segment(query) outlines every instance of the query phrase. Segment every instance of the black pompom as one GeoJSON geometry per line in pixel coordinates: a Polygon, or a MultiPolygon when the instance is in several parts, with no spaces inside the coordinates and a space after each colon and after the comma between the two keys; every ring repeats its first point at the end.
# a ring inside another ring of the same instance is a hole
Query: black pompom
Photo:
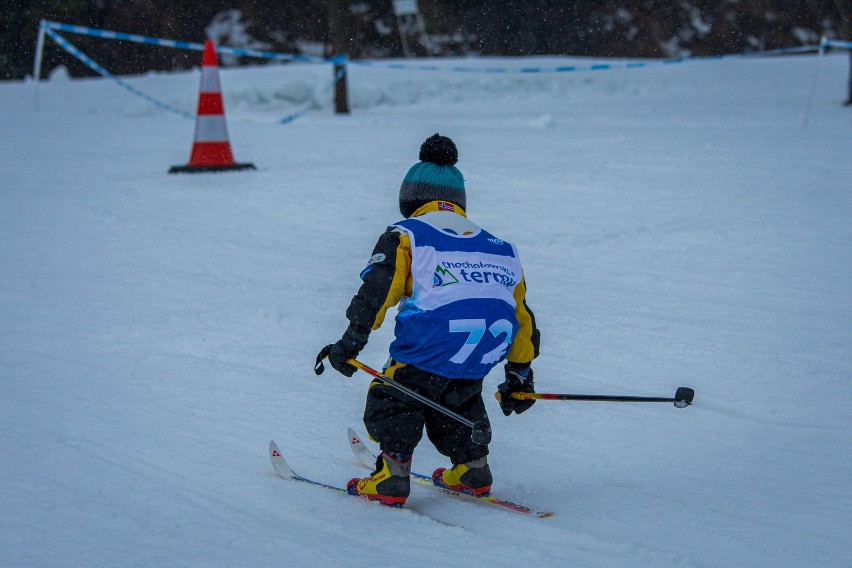
{"type": "Polygon", "coordinates": [[[453,141],[449,138],[436,133],[430,137],[421,145],[419,157],[420,161],[433,163],[445,166],[451,166],[456,164],[458,160],[458,151],[453,141]]]}

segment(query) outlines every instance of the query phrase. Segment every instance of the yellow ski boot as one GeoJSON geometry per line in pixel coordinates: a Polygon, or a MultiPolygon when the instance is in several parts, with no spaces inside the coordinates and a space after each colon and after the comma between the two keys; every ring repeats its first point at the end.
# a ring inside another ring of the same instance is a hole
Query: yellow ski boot
{"type": "Polygon", "coordinates": [[[347,485],[348,494],[361,496],[378,501],[385,505],[397,507],[402,507],[410,493],[410,481],[411,455],[406,455],[383,452],[377,457],[376,470],[367,478],[352,478],[347,485]]]}
{"type": "Polygon", "coordinates": [[[439,468],[434,471],[432,478],[435,485],[455,491],[480,497],[489,496],[493,479],[487,461],[487,457],[483,457],[476,460],[462,464],[454,465],[451,469],[439,468]]]}

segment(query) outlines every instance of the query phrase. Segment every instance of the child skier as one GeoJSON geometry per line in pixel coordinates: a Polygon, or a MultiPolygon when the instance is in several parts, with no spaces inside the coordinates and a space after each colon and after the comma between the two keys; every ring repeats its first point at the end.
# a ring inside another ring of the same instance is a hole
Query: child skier
{"type": "MultiPolygon", "coordinates": [[[[503,414],[524,413],[535,401],[512,399],[511,392],[534,392],[533,372],[529,365],[539,352],[539,335],[533,314],[525,302],[526,285],[515,246],[485,231],[466,218],[466,197],[462,173],[456,168],[457,148],[451,139],[435,134],[422,143],[418,163],[410,168],[400,187],[400,210],[405,219],[390,226],[380,238],[366,267],[361,273],[362,285],[345,312],[350,324],[340,340],[321,351],[337,371],[350,377],[357,369],[346,361],[356,357],[366,344],[370,332],[381,325],[389,308],[400,303],[389,358],[384,375],[470,420],[489,424],[482,396],[483,379],[493,367],[505,359],[505,381],[498,386],[503,414]]],[[[372,476],[348,482],[348,491],[389,505],[402,506],[410,493],[411,458],[424,430],[438,451],[451,459],[451,469],[438,468],[432,476],[437,485],[480,496],[489,494],[493,478],[487,462],[488,447],[471,441],[471,429],[375,380],[368,389],[364,420],[369,436],[382,447],[372,476]]]]}

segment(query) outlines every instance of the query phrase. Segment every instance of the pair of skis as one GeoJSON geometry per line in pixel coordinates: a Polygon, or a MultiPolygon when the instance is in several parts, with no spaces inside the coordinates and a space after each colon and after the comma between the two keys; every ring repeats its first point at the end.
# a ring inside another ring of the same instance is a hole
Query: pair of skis
{"type": "MultiPolygon", "coordinates": [[[[476,503],[489,507],[496,507],[508,511],[540,518],[546,518],[552,516],[554,512],[540,510],[489,495],[480,497],[454,491],[435,485],[430,476],[411,471],[411,477],[413,481],[437,491],[447,496],[464,501],[476,503]]],[[[270,457],[273,467],[278,475],[285,479],[292,479],[331,490],[342,494],[349,495],[346,489],[318,481],[298,474],[288,464],[274,440],[269,442],[270,457]]],[[[353,429],[349,427],[348,432],[350,447],[357,458],[366,468],[372,468],[376,462],[377,456],[362,442],[353,429]]]]}

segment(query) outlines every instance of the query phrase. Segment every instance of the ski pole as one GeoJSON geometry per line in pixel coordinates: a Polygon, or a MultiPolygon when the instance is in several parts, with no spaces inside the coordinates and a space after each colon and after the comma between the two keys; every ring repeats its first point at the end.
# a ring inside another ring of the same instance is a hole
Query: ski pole
{"type": "MultiPolygon", "coordinates": [[[[395,389],[425,405],[446,415],[464,425],[472,429],[471,438],[474,443],[481,445],[488,445],[491,440],[491,430],[488,425],[480,421],[475,422],[460,415],[432,400],[398,383],[391,378],[375,370],[353,358],[348,360],[347,363],[370,375],[384,385],[395,389]]],[[[324,367],[322,361],[328,354],[324,351],[318,356],[315,368],[316,375],[322,374],[324,367]]]]}
{"type": "MultiPolygon", "coordinates": [[[[687,387],[679,387],[676,391],[674,398],[660,397],[624,396],[594,395],[564,394],[540,393],[532,393],[514,392],[511,394],[512,398],[519,400],[565,400],[588,401],[615,402],[673,402],[675,407],[680,408],[684,408],[692,404],[694,397],[694,390],[687,387]]],[[[495,396],[499,402],[501,397],[498,391],[495,396]]]]}

